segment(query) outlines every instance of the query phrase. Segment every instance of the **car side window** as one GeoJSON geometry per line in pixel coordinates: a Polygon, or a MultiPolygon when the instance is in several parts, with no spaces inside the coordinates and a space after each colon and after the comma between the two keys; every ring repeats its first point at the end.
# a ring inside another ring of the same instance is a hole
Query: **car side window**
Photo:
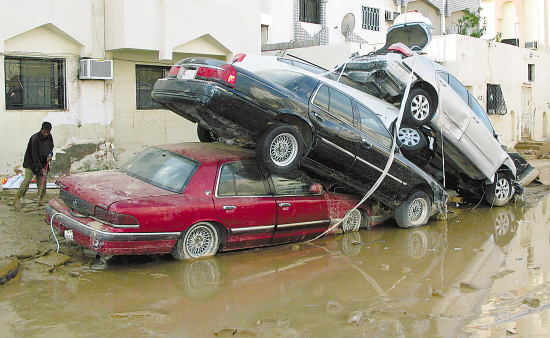
{"type": "Polygon", "coordinates": [[[273,182],[276,195],[310,195],[314,194],[309,190],[313,182],[306,174],[299,170],[294,170],[290,172],[283,174],[272,174],[271,177],[273,182]]]}
{"type": "Polygon", "coordinates": [[[248,161],[237,161],[226,163],[222,166],[218,185],[217,196],[223,197],[232,196],[264,196],[268,195],[264,179],[259,166],[256,162],[248,161]]]}
{"type": "Polygon", "coordinates": [[[379,142],[390,149],[392,142],[392,138],[388,131],[378,117],[367,108],[359,103],[358,106],[359,116],[361,127],[362,132],[366,134],[373,139],[379,142]]]}
{"type": "Polygon", "coordinates": [[[468,104],[468,93],[469,93],[466,87],[461,84],[455,77],[447,73],[442,73],[446,75],[443,77],[449,84],[458,95],[463,99],[466,104],[468,104]]]}
{"type": "Polygon", "coordinates": [[[329,112],[336,117],[346,122],[350,125],[353,125],[353,115],[352,102],[350,97],[336,90],[325,85],[322,85],[317,92],[313,101],[313,104],[329,112]]]}
{"type": "Polygon", "coordinates": [[[319,88],[319,89],[316,94],[314,99],[313,104],[323,109],[328,112],[329,110],[330,99],[329,88],[324,85],[319,88]]]}
{"type": "Polygon", "coordinates": [[[353,125],[353,113],[352,102],[350,97],[338,91],[331,88],[330,91],[330,107],[329,111],[335,116],[343,120],[348,122],[349,125],[353,125]]]}

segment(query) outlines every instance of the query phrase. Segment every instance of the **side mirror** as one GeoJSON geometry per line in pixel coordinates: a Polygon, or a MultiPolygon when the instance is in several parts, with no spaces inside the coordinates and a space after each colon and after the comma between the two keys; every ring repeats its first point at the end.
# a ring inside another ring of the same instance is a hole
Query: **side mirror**
{"type": "Polygon", "coordinates": [[[314,194],[321,194],[323,191],[322,185],[319,183],[313,183],[310,187],[309,191],[314,194]]]}

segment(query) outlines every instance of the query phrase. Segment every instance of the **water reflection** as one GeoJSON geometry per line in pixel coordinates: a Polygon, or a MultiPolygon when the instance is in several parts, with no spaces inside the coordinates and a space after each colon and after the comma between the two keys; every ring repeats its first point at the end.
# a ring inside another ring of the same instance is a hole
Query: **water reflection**
{"type": "MultiPolygon", "coordinates": [[[[105,336],[150,336],[155,335],[187,337],[231,336],[236,335],[258,337],[282,336],[287,337],[376,337],[427,336],[450,337],[469,335],[477,336],[471,322],[494,315],[482,306],[493,299],[493,289],[513,274],[504,277],[503,269],[519,270],[517,256],[531,256],[529,264],[550,271],[541,265],[536,250],[526,248],[534,246],[522,236],[535,231],[525,218],[534,219],[533,209],[509,206],[498,208],[456,208],[447,221],[431,221],[427,226],[413,229],[400,229],[391,224],[381,227],[324,238],[312,242],[221,254],[208,259],[179,262],[167,258],[125,257],[113,260],[104,270],[97,270],[84,262],[73,262],[54,274],[28,275],[19,283],[3,287],[0,303],[0,332],[8,332],[7,337],[100,335],[105,336]]],[[[506,286],[499,287],[502,293],[506,286]]]]}

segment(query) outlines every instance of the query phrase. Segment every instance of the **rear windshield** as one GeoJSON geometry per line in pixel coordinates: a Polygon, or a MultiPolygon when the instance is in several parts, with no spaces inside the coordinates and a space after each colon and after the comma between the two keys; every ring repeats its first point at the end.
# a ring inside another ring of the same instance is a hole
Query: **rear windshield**
{"type": "Polygon", "coordinates": [[[123,165],[120,169],[121,172],[136,178],[142,181],[172,192],[181,193],[184,189],[200,163],[196,161],[169,151],[157,148],[148,148],[140,153],[123,165]]]}
{"type": "Polygon", "coordinates": [[[319,82],[320,81],[312,77],[298,73],[290,71],[272,70],[262,70],[255,73],[262,77],[282,86],[294,93],[300,97],[308,100],[319,82]]]}

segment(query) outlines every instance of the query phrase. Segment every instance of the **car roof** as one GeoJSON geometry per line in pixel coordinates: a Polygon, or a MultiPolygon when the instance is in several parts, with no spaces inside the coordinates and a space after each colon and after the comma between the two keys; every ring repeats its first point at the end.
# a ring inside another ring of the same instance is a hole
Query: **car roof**
{"type": "Polygon", "coordinates": [[[255,159],[255,153],[253,150],[217,142],[215,143],[191,142],[171,144],[155,146],[155,147],[171,151],[178,154],[194,159],[202,163],[211,163],[213,162],[233,160],[251,160],[255,159]]]}

